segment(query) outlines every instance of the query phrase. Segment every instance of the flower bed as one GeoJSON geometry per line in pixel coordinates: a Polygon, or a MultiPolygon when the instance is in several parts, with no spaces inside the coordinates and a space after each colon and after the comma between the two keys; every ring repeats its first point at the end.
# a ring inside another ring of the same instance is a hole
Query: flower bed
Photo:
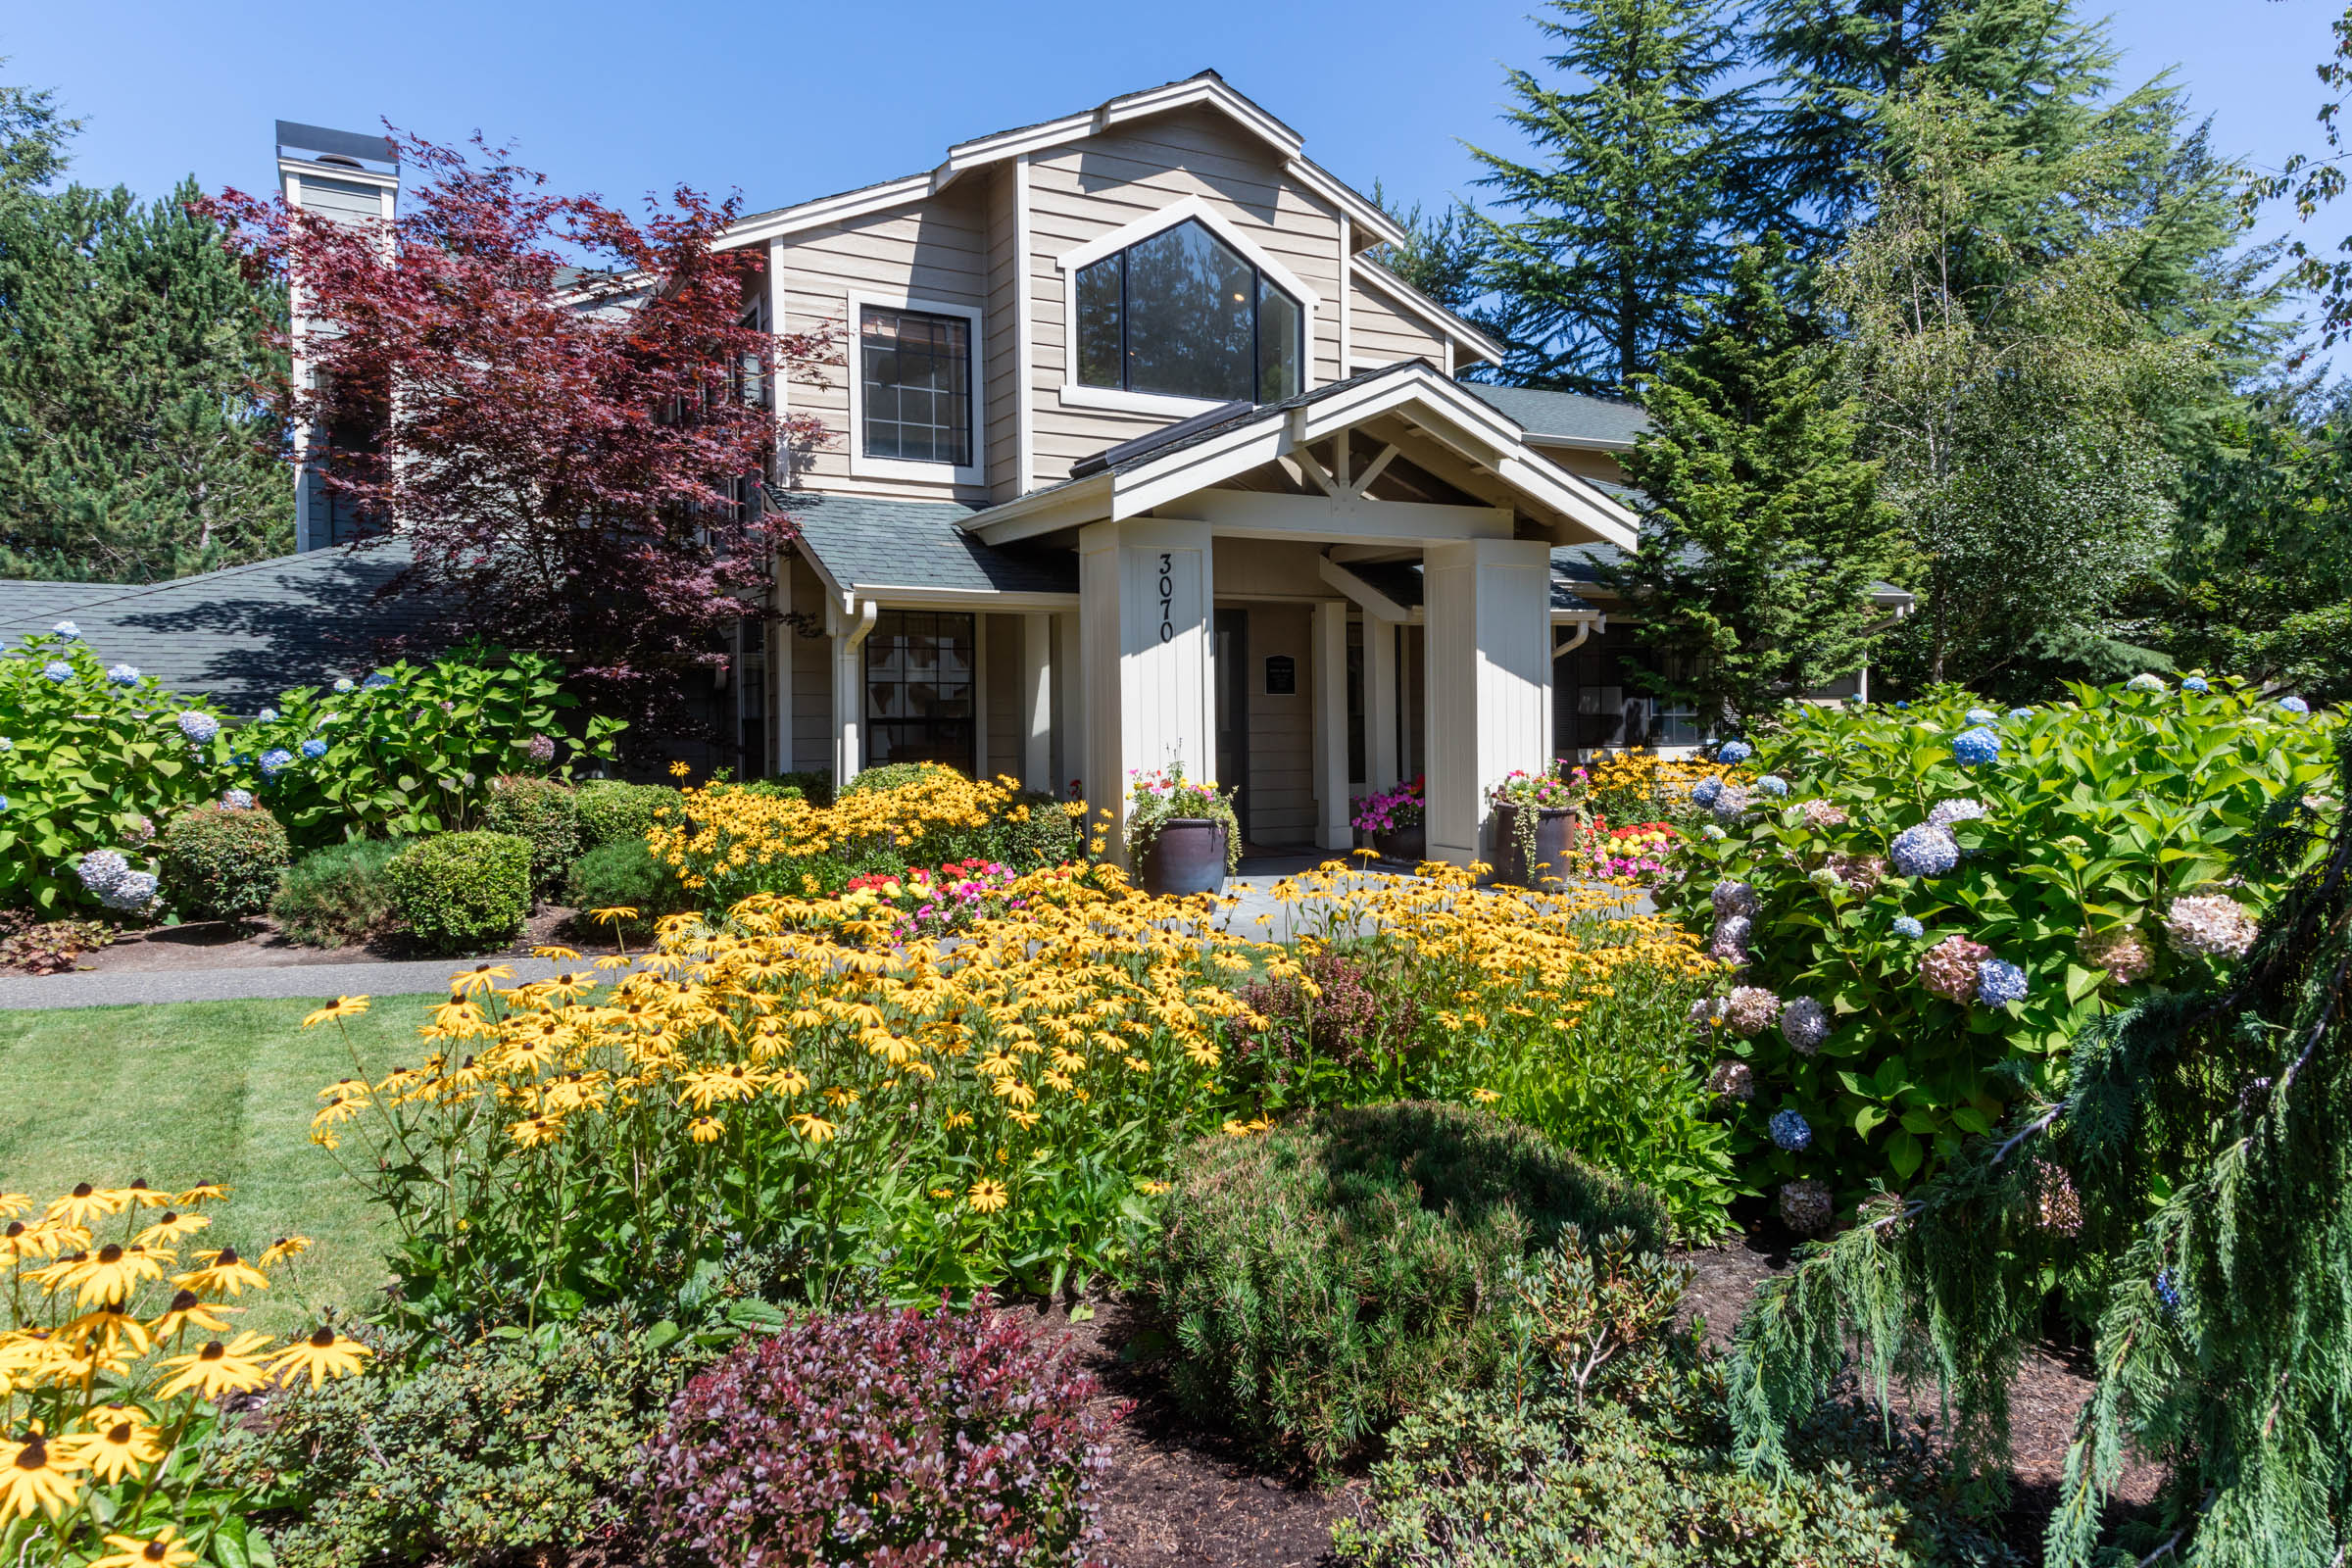
{"type": "Polygon", "coordinates": [[[1921,1179],[2023,1097],[2049,1093],[2072,1036],[2089,1018],[2137,999],[2177,974],[2242,955],[2257,920],[2298,866],[2245,864],[2239,858],[2268,812],[2341,808],[2318,797],[2341,721],[2294,710],[2230,682],[2193,678],[2177,691],[2145,676],[2128,686],[2070,687],[2071,701],[1997,714],[1961,693],[1902,709],[1794,708],[1757,745],[1748,783],[1717,783],[1709,800],[1723,837],[1690,844],[1668,906],[1737,970],[1693,1021],[1722,1045],[1715,1082],[1739,1119],[1750,1180],[1779,1184],[1783,1215],[1801,1230],[1824,1227],[1838,1203],[1921,1179]]]}

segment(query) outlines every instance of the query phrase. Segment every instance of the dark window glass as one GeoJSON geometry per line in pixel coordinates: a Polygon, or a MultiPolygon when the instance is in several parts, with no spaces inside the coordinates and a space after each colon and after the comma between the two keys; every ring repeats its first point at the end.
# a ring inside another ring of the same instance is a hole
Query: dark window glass
{"type": "Polygon", "coordinates": [[[1198,220],[1186,220],[1080,270],[1077,280],[1079,378],[1082,384],[1218,401],[1274,402],[1300,389],[1302,308],[1198,220]]]}
{"type": "Polygon", "coordinates": [[[970,774],[974,770],[975,623],[970,613],[883,612],[865,642],[865,765],[911,761],[940,761],[970,774]]]}
{"type": "Polygon", "coordinates": [[[863,388],[863,451],[869,457],[967,466],[971,463],[971,366],[969,322],[961,318],[902,311],[867,309],[860,323],[860,354],[863,388]]]}

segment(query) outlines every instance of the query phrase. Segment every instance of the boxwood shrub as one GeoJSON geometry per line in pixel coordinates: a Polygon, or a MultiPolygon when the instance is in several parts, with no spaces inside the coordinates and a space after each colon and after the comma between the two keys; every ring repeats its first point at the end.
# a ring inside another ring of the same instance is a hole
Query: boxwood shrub
{"type": "Polygon", "coordinates": [[[409,840],[353,840],[318,849],[295,861],[285,872],[269,909],[288,939],[311,947],[341,947],[366,942],[388,931],[398,918],[386,867],[409,840]]]}
{"type": "Polygon", "coordinates": [[[1664,1208],[1646,1192],[1593,1170],[1535,1134],[1480,1109],[1425,1102],[1333,1111],[1259,1135],[1213,1138],[1194,1147],[1167,1201],[1163,1241],[1148,1264],[1147,1287],[1173,1341],[1171,1390],[1192,1418],[1231,1429],[1267,1461],[1330,1472],[1366,1450],[1389,1425],[1444,1389],[1473,1386],[1494,1378],[1508,1349],[1507,1279],[1532,1250],[1553,1245],[1568,1225],[1588,1235],[1624,1228],[1645,1249],[1664,1243],[1664,1208]]]}
{"type": "Polygon", "coordinates": [[[436,952],[456,954],[508,943],[519,932],[530,908],[532,846],[524,839],[507,834],[471,830],[418,840],[398,853],[385,867],[396,909],[421,944],[436,952]]]}
{"type": "Polygon", "coordinates": [[[619,780],[603,779],[584,781],[576,787],[575,798],[583,849],[590,850],[629,839],[642,843],[658,809],[676,806],[682,798],[678,790],[664,786],[635,784],[619,780]]]}
{"type": "Polygon", "coordinates": [[[163,893],[169,905],[184,917],[203,920],[233,920],[261,914],[268,908],[289,861],[288,837],[282,826],[265,809],[209,803],[191,808],[168,819],[158,841],[163,893]]]}
{"type": "Polygon", "coordinates": [[[553,894],[583,847],[580,814],[572,788],[557,779],[510,773],[491,780],[475,824],[480,830],[508,834],[525,840],[531,847],[531,885],[534,896],[553,894]]]}
{"type": "MultiPolygon", "coordinates": [[[[650,933],[657,918],[694,906],[671,869],[657,859],[642,839],[623,839],[590,850],[571,865],[566,881],[563,900],[581,912],[619,906],[635,908],[639,915],[622,927],[630,936],[650,933]]],[[[610,928],[601,924],[593,928],[600,933],[610,928]]]]}

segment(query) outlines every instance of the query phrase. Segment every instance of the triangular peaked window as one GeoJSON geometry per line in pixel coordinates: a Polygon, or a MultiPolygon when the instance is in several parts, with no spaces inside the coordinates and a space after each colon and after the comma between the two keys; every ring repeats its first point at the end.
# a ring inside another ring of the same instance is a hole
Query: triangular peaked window
{"type": "Polygon", "coordinates": [[[1216,401],[1277,402],[1300,390],[1303,312],[1299,302],[1198,220],[1186,220],[1079,270],[1076,276],[1077,376],[1083,386],[1216,401]]]}

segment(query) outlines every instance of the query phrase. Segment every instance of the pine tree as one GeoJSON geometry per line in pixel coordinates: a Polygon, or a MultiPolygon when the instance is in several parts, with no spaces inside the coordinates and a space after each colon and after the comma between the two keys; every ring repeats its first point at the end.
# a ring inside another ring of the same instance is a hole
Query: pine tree
{"type": "Polygon", "coordinates": [[[1613,576],[1619,589],[1642,605],[1642,638],[1669,656],[1664,667],[1689,672],[1668,690],[1709,715],[1727,711],[1747,722],[1794,693],[1822,686],[1861,666],[1875,612],[1868,594],[1875,579],[1893,571],[1901,551],[1888,510],[1877,501],[1877,466],[1855,456],[1856,421],[1835,389],[1836,356],[1788,311],[1786,251],[1777,237],[1740,254],[1726,291],[1690,347],[1668,357],[1642,389],[1650,426],[1625,464],[1648,503],[1641,548],[1613,576]]]}
{"type": "Polygon", "coordinates": [[[2024,1352],[2039,1339],[2050,1279],[2063,1280],[2074,1313],[2096,1324],[2095,1387],[2081,1416],[2047,1547],[2052,1568],[2135,1560],[2234,1568],[2335,1568],[2352,1548],[2352,834],[2342,805],[2352,794],[2352,742],[2342,744],[2330,801],[2315,792],[2283,803],[2257,852],[2275,869],[2304,869],[2244,957],[2185,993],[2160,993],[2095,1023],[2074,1043],[2063,1100],[2026,1108],[1934,1182],[1819,1248],[1763,1289],[1735,1333],[1733,1413],[1746,1462],[1768,1470],[1785,1464],[1784,1432],[1828,1393],[1858,1344],[1864,1376],[1884,1398],[1891,1378],[1925,1376],[1944,1391],[1966,1450],[1998,1471],[2008,1458],[2007,1388],[2024,1352]],[[2101,1550],[2101,1513],[2130,1452],[2168,1466],[2160,1519],[2101,1550]]]}
{"type": "Polygon", "coordinates": [[[63,141],[70,128],[42,94],[0,99],[0,575],[149,582],[290,550],[293,486],[279,456],[281,426],[260,400],[284,364],[269,345],[269,324],[282,314],[282,294],[247,279],[222,245],[220,225],[188,211],[200,194],[191,180],[163,200],[142,203],[124,189],[41,188],[64,166],[63,141]]]}
{"type": "Polygon", "coordinates": [[[1524,162],[1473,146],[1487,172],[1481,179],[1517,218],[1483,220],[1484,287],[1499,299],[1494,320],[1508,344],[1503,380],[1619,396],[1664,353],[1688,341],[1691,306],[1721,288],[1740,244],[1755,232],[1748,178],[1752,87],[1723,84],[1738,64],[1731,26],[1717,0],[1551,0],[1537,25],[1559,48],[1545,63],[1573,79],[1565,89],[1548,86],[1532,72],[1513,69],[1507,79],[1517,105],[1505,116],[1531,142],[1537,160],[1524,162]]]}

